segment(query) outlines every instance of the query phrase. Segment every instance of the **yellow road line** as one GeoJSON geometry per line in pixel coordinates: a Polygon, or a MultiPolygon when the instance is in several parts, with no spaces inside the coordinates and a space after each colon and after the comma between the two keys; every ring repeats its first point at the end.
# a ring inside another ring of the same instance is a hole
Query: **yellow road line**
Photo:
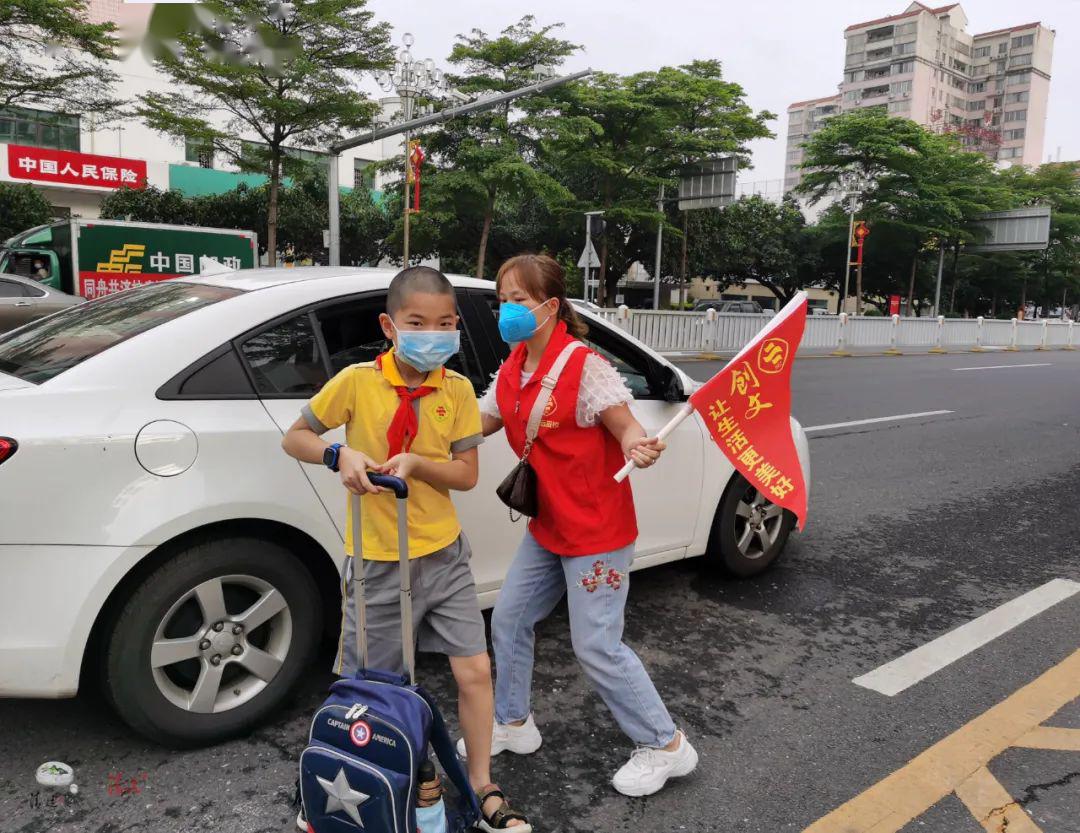
{"type": "Polygon", "coordinates": [[[1026,748],[1080,752],[1080,729],[1058,727],[1038,726],[1033,729],[1023,736],[1014,746],[1026,748]]]}
{"type": "Polygon", "coordinates": [[[1030,818],[986,767],[981,767],[956,788],[956,795],[964,803],[975,818],[988,833],[1042,833],[1041,829],[1030,818]]]}
{"type": "Polygon", "coordinates": [[[894,833],[954,791],[976,771],[1080,695],[1080,649],[1062,662],[916,757],[903,767],[808,827],[803,833],[894,833]]]}

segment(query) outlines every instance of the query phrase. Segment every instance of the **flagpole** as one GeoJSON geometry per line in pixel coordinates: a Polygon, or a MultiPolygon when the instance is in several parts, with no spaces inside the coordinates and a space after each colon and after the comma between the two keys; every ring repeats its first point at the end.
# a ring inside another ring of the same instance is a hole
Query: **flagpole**
{"type": "MultiPolygon", "coordinates": [[[[693,406],[687,401],[671,420],[659,430],[655,439],[664,440],[688,417],[694,412],[693,406]]],[[[635,464],[631,458],[624,466],[614,477],[615,482],[621,482],[635,469],[635,464]]]]}

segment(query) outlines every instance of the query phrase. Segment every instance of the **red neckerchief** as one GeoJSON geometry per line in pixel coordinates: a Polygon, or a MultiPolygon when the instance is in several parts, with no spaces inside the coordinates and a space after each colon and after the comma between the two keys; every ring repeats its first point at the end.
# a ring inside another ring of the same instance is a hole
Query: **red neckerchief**
{"type": "MultiPolygon", "coordinates": [[[[409,451],[418,431],[419,425],[417,415],[411,404],[416,400],[434,392],[437,388],[430,386],[420,386],[411,391],[407,386],[393,386],[399,398],[399,404],[387,431],[388,459],[400,453],[409,451]]],[[[375,361],[377,367],[382,371],[382,359],[390,353],[378,355],[375,361]]],[[[442,371],[445,378],[445,367],[442,371]]]]}

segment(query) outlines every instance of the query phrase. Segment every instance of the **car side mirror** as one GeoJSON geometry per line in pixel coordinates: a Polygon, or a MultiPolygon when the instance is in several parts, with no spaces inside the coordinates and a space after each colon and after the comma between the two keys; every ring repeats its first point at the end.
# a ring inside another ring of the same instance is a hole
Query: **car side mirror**
{"type": "Polygon", "coordinates": [[[682,379],[678,373],[672,368],[666,365],[660,365],[660,370],[661,394],[664,401],[673,402],[682,402],[687,400],[689,395],[684,388],[682,379]]]}

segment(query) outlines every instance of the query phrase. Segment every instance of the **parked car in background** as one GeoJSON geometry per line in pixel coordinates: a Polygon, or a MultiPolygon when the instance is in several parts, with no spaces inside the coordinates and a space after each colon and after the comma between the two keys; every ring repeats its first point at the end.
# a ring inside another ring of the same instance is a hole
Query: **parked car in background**
{"type": "Polygon", "coordinates": [[[719,313],[735,313],[760,314],[764,311],[758,302],[750,300],[729,300],[708,299],[695,302],[692,311],[699,312],[712,309],[719,313]]]}
{"type": "Polygon", "coordinates": [[[33,278],[9,274],[0,274],[0,334],[9,331],[29,322],[55,312],[84,302],[84,299],[45,285],[33,278]]]}
{"type": "MultiPolygon", "coordinates": [[[[372,360],[388,347],[379,324],[393,270],[311,267],[250,270],[159,282],[96,299],[0,338],[0,697],[71,697],[87,672],[102,681],[119,714],[135,729],[170,746],[205,745],[248,730],[271,715],[306,671],[321,637],[338,628],[346,496],[338,475],[322,467],[302,465],[280,451],[281,436],[330,376],[352,364],[372,360]]],[[[697,413],[674,430],[661,465],[632,475],[640,529],[633,569],[701,555],[739,576],[760,573],[781,554],[794,517],[766,499],[733,469],[697,413]]],[[[501,432],[481,445],[479,486],[453,498],[473,550],[471,564],[482,605],[492,605],[523,532],[495,496],[495,487],[517,461],[501,432]]],[[[579,309],[590,329],[585,342],[613,363],[635,396],[632,409],[647,431],[655,432],[678,412],[698,383],[642,343],[585,309],[579,309]]],[[[461,350],[448,364],[482,390],[509,351],[498,332],[494,282],[452,276],[461,318],[461,350]]],[[[791,421],[806,483],[810,483],[807,436],[791,421]]],[[[334,429],[326,439],[344,443],[344,429],[334,429]]]]}

